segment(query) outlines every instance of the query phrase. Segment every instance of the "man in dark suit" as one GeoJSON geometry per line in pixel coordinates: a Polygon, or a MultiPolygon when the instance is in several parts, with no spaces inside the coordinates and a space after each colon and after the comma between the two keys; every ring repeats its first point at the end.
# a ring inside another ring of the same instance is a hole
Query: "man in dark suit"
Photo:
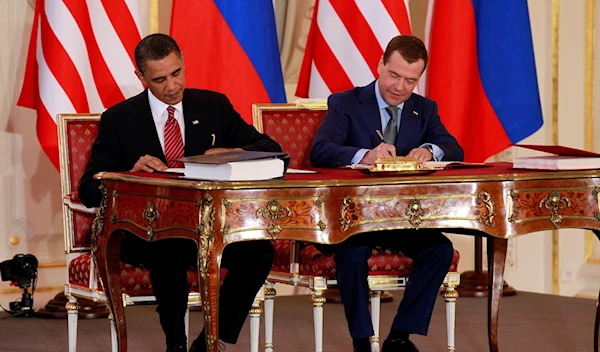
{"type": "MultiPolygon", "coordinates": [[[[103,171],[155,172],[177,165],[171,160],[177,157],[216,153],[230,150],[281,151],[281,147],[274,141],[247,124],[234,109],[225,95],[210,91],[185,88],[185,79],[183,57],[177,44],[171,37],[161,34],[153,34],[144,38],[135,48],[136,75],[148,88],[141,93],[110,108],[102,114],[97,137],[93,145],[90,159],[79,188],[79,197],[86,206],[93,207],[100,205],[99,181],[93,179],[93,174],[103,171]]],[[[197,264],[197,247],[192,241],[184,239],[171,239],[148,243],[130,234],[125,239],[120,253],[123,261],[149,268],[153,290],[158,304],[157,310],[166,339],[167,351],[187,351],[184,321],[189,290],[186,271],[197,264]]],[[[233,243],[225,248],[221,266],[228,269],[220,293],[219,322],[219,336],[224,342],[235,343],[254,299],[270,270],[274,255],[272,244],[267,241],[233,243]]],[[[206,351],[204,330],[193,343],[190,351],[206,351]]]]}
{"type": "MultiPolygon", "coordinates": [[[[353,164],[373,164],[379,157],[412,156],[420,161],[439,160],[463,160],[463,151],[454,137],[449,134],[441,122],[435,102],[412,93],[429,59],[421,39],[408,35],[394,37],[389,43],[378,65],[379,79],[366,86],[331,95],[328,100],[328,111],[316,133],[311,152],[311,163],[317,167],[336,167],[353,164]],[[378,131],[383,131],[382,138],[378,135],[378,131]]],[[[453,258],[453,248],[451,243],[440,231],[421,229],[417,230],[393,230],[356,236],[343,243],[322,249],[334,252],[337,281],[355,351],[370,352],[369,338],[374,335],[369,309],[368,267],[367,262],[375,245],[396,248],[414,260],[414,267],[389,335],[383,344],[382,352],[419,351],[409,339],[409,333],[426,334],[437,294],[453,258]]]]}

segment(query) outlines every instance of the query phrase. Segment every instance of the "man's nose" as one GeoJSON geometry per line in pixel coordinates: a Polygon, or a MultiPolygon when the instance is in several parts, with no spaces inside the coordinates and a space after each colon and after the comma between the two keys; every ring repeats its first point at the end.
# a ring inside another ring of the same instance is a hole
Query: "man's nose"
{"type": "Polygon", "coordinates": [[[175,80],[171,78],[167,78],[166,83],[166,88],[167,90],[171,90],[175,88],[175,80]]]}
{"type": "Polygon", "coordinates": [[[403,78],[400,78],[395,82],[394,86],[395,90],[399,91],[403,91],[405,87],[406,82],[405,81],[403,78]]]}

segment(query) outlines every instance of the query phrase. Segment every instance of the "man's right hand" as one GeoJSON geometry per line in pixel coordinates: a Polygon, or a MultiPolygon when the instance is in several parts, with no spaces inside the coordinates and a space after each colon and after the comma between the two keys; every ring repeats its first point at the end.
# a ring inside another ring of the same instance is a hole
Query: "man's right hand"
{"type": "Polygon", "coordinates": [[[393,145],[385,143],[381,143],[375,148],[367,152],[359,163],[362,164],[374,165],[375,161],[379,158],[392,157],[396,157],[396,147],[393,145]]]}
{"type": "Polygon", "coordinates": [[[138,160],[134,166],[130,171],[133,172],[146,172],[163,171],[168,168],[160,159],[149,155],[144,155],[138,160]]]}

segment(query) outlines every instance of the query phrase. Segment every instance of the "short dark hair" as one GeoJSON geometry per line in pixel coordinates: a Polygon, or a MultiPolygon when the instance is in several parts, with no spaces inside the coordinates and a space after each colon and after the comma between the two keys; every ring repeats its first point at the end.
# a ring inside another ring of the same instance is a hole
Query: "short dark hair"
{"type": "Polygon", "coordinates": [[[159,33],[155,33],[147,36],[139,42],[135,49],[134,55],[137,68],[142,74],[146,68],[145,64],[147,60],[159,60],[165,58],[173,52],[175,52],[180,59],[181,57],[181,52],[175,40],[171,37],[167,35],[159,33]]]}
{"type": "Polygon", "coordinates": [[[424,71],[428,63],[428,55],[427,50],[422,40],[412,35],[400,35],[393,38],[388,44],[383,56],[383,63],[386,64],[390,57],[395,51],[399,52],[404,59],[409,63],[413,63],[421,59],[424,61],[424,71]]]}

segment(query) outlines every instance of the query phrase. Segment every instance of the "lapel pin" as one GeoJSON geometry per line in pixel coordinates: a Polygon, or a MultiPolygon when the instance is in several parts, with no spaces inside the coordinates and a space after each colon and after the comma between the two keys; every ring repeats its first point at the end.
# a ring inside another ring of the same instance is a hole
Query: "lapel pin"
{"type": "Polygon", "coordinates": [[[193,120],[192,123],[193,124],[195,125],[199,123],[199,121],[197,120],[193,120]]]}
{"type": "Polygon", "coordinates": [[[416,116],[420,116],[419,115],[417,111],[413,111],[412,114],[416,116]]]}

